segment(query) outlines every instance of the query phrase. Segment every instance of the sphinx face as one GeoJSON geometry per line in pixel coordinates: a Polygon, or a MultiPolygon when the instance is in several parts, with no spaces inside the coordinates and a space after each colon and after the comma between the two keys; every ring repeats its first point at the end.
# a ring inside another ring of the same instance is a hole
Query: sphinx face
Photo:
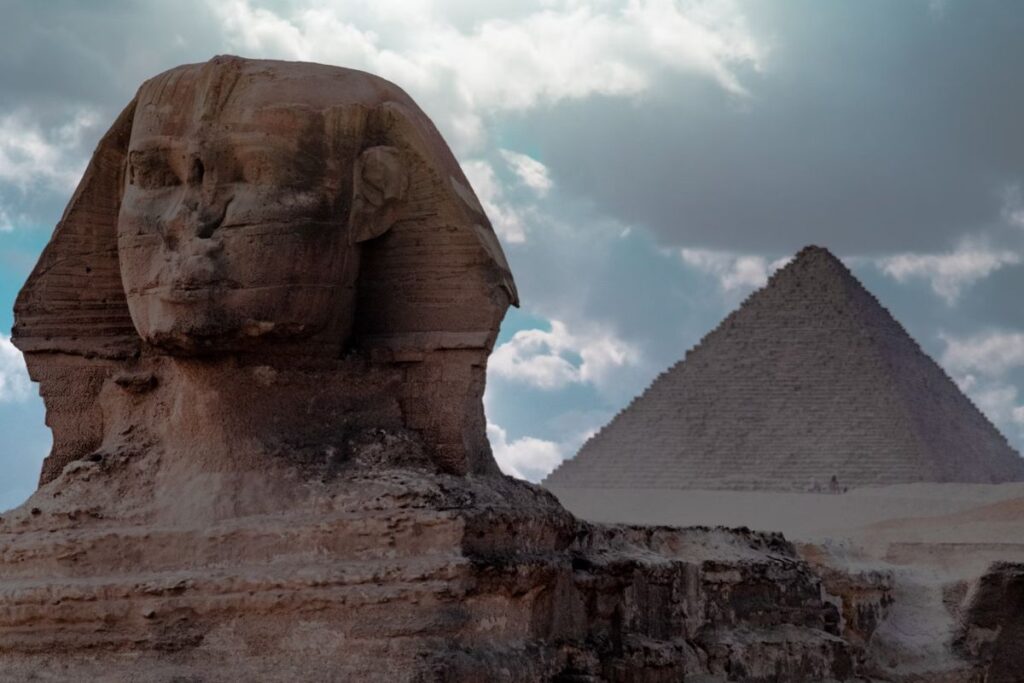
{"type": "Polygon", "coordinates": [[[130,140],[118,226],[118,246],[123,283],[134,325],[144,340],[171,353],[188,354],[300,345],[307,350],[337,350],[351,329],[359,254],[347,235],[352,199],[353,160],[358,153],[358,116],[326,116],[312,107],[276,104],[272,82],[237,85],[226,102],[216,102],[223,88],[186,71],[171,87],[159,82],[146,85],[140,94],[130,140]]]}

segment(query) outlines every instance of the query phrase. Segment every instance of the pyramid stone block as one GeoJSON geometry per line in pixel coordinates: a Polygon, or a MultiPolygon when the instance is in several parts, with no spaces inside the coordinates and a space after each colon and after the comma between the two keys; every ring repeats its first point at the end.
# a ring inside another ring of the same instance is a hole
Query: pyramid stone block
{"type": "Polygon", "coordinates": [[[1024,480],[1024,461],[999,432],[840,261],[824,248],[807,247],[666,372],[543,482],[553,488],[654,488],[772,490],[839,490],[852,487],[918,482],[956,482],[991,483],[1024,480]]]}

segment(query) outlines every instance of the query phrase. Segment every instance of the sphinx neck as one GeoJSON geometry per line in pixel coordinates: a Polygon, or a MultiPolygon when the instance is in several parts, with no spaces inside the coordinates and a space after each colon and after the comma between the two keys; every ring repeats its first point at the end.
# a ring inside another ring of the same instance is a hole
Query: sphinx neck
{"type": "Polygon", "coordinates": [[[368,428],[400,430],[405,422],[394,389],[402,380],[401,372],[387,372],[359,360],[285,359],[279,355],[257,359],[189,359],[159,358],[140,361],[137,367],[113,378],[112,386],[105,388],[106,442],[107,446],[158,448],[169,457],[205,471],[258,470],[278,462],[308,462],[339,457],[349,441],[368,428]]]}

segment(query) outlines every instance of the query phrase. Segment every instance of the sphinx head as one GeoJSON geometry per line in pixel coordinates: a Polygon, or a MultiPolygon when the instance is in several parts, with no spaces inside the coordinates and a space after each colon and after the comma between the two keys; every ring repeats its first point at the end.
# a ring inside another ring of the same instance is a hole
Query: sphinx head
{"type": "MultiPolygon", "coordinates": [[[[332,363],[354,349],[359,357],[312,382],[307,391],[352,384],[352,405],[373,405],[421,435],[453,472],[490,468],[482,413],[483,369],[505,311],[517,298],[508,265],[488,221],[453,155],[431,122],[399,87],[367,73],[323,65],[217,57],[207,63],[177,67],[146,82],[100,143],[57,228],[16,303],[14,336],[46,401],[55,444],[42,479],[54,478],[64,465],[109,442],[113,413],[136,409],[132,399],[116,410],[100,408],[100,396],[152,386],[138,377],[220,357],[284,369],[297,358],[332,363]]],[[[347,408],[337,407],[338,424],[352,424],[347,408]]]]}
{"type": "Polygon", "coordinates": [[[416,151],[388,143],[386,104],[401,101],[401,92],[364,73],[334,69],[305,70],[303,89],[295,88],[287,68],[220,57],[206,64],[175,69],[144,84],[138,95],[128,145],[117,231],[121,272],[133,324],[144,342],[174,354],[212,353],[278,347],[333,354],[350,337],[354,317],[361,242],[382,236],[401,215],[409,192],[409,171],[416,151]]]}

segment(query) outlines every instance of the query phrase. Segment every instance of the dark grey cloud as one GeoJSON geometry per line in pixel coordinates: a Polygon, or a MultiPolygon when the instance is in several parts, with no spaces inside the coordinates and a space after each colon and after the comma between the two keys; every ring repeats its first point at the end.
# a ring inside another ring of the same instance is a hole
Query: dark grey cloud
{"type": "MultiPolygon", "coordinates": [[[[101,3],[66,0],[4,3],[0,34],[0,117],[16,117],[4,133],[15,136],[35,133],[59,152],[59,165],[65,169],[82,167],[102,134],[144,79],[178,64],[209,59],[220,47],[220,31],[205,4],[197,0],[184,0],[174,3],[119,0],[101,3]],[[61,138],[61,130],[86,113],[90,122],[79,129],[73,139],[61,138]]],[[[16,182],[0,180],[0,209],[21,228],[49,228],[57,220],[70,193],[70,187],[52,181],[51,173],[21,179],[30,186],[27,190],[16,182]]]]}
{"type": "Polygon", "coordinates": [[[0,71],[0,107],[7,109],[26,105],[45,112],[44,105],[64,106],[71,102],[104,108],[108,113],[125,104],[142,80],[182,62],[207,59],[220,43],[221,31],[205,4],[197,0],[173,2],[117,0],[100,3],[66,0],[53,0],[46,2],[5,2],[4,20],[0,27],[0,58],[5,66],[0,71]]]}
{"type": "Polygon", "coordinates": [[[928,2],[839,2],[804,1],[745,4],[754,32],[771,46],[764,72],[740,74],[752,96],[741,100],[707,83],[683,79],[663,80],[661,87],[640,101],[581,102],[530,114],[519,122],[521,134],[530,134],[561,188],[593,199],[600,211],[651,228],[663,243],[765,251],[792,251],[805,243],[825,243],[845,252],[868,253],[948,247],[965,233],[984,230],[1000,221],[1001,190],[1024,177],[1024,88],[1020,88],[1020,65],[1024,63],[1024,5],[1014,2],[948,3],[942,13],[930,11],[928,2]]]}

